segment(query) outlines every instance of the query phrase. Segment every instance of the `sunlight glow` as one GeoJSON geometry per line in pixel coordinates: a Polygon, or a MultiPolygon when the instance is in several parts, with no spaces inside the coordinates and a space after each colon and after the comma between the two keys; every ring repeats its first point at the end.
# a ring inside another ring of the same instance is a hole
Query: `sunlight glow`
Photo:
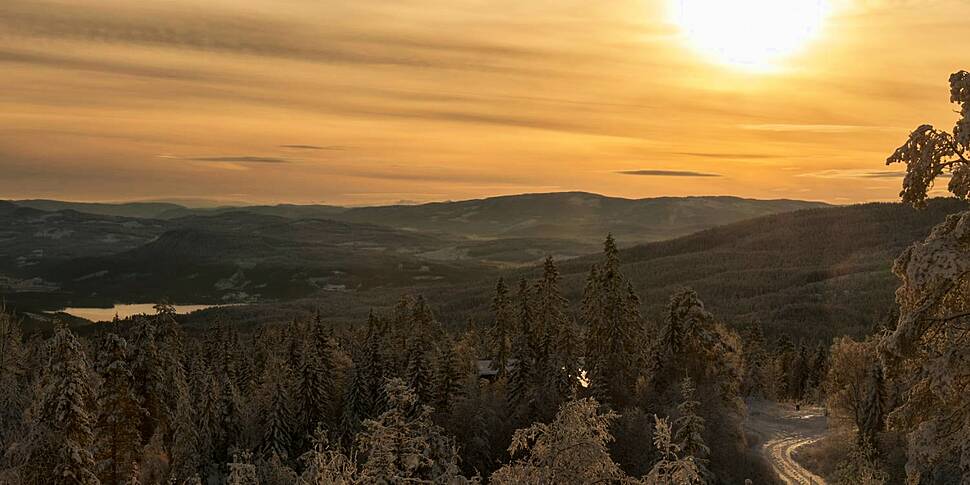
{"type": "Polygon", "coordinates": [[[819,33],[828,12],[827,0],[673,0],[673,20],[683,31],[692,47],[713,61],[752,71],[769,71],[777,68],[780,61],[802,48],[819,33]]]}

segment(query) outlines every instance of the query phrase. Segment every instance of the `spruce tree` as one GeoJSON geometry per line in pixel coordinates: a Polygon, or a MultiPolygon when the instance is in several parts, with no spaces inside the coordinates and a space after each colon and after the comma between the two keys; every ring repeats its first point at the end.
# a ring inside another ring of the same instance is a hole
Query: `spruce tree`
{"type": "Polygon", "coordinates": [[[215,459],[221,463],[228,462],[239,441],[242,428],[242,405],[238,389],[228,376],[223,376],[220,389],[217,428],[214,438],[214,449],[215,459]]]}
{"type": "Polygon", "coordinates": [[[23,414],[30,402],[29,397],[27,355],[27,350],[24,345],[20,323],[0,305],[0,443],[11,443],[23,424],[23,414]]]}
{"type": "Polygon", "coordinates": [[[278,456],[286,457],[291,449],[295,421],[291,407],[290,387],[293,381],[292,373],[284,361],[274,356],[270,356],[266,363],[260,382],[259,391],[259,418],[261,437],[259,452],[265,457],[278,456]]]}
{"type": "Polygon", "coordinates": [[[619,252],[611,234],[604,244],[604,261],[600,267],[591,269],[590,278],[587,282],[587,292],[584,296],[584,319],[589,327],[586,348],[586,361],[590,362],[599,359],[601,368],[597,373],[599,379],[605,379],[611,403],[622,407],[630,401],[639,363],[637,359],[641,332],[638,300],[629,284],[620,272],[619,252]]]}
{"type": "Polygon", "coordinates": [[[804,396],[806,384],[809,376],[809,356],[806,348],[803,343],[794,354],[791,363],[789,371],[789,383],[788,388],[792,399],[801,400],[804,396]]]}
{"type": "Polygon", "coordinates": [[[676,429],[673,439],[684,456],[690,456],[695,464],[699,474],[705,483],[713,482],[712,477],[707,467],[710,449],[705,443],[703,436],[705,429],[705,420],[697,414],[700,403],[695,398],[695,388],[691,379],[687,377],[682,380],[680,385],[682,400],[677,408],[679,416],[674,423],[676,429]]]}
{"type": "Polygon", "coordinates": [[[442,343],[438,353],[435,371],[434,393],[435,397],[434,406],[438,411],[444,412],[450,410],[452,404],[462,391],[462,367],[455,351],[454,342],[447,336],[442,343]]]}
{"type": "Polygon", "coordinates": [[[535,334],[533,330],[534,322],[532,308],[531,294],[527,281],[523,279],[520,283],[516,299],[518,310],[516,317],[517,321],[517,328],[513,337],[512,352],[510,361],[512,370],[509,379],[508,397],[512,413],[523,423],[531,422],[536,416],[536,408],[538,404],[536,377],[540,375],[536,355],[535,334]]]}
{"type": "Polygon", "coordinates": [[[133,376],[128,364],[127,345],[126,341],[111,332],[104,337],[98,356],[96,368],[102,379],[102,384],[97,397],[98,418],[96,428],[97,443],[95,455],[99,478],[104,485],[121,485],[129,478],[132,464],[140,459],[142,446],[139,428],[145,413],[134,392],[133,376]]]}
{"type": "Polygon", "coordinates": [[[58,321],[55,325],[54,333],[48,343],[47,352],[48,359],[42,379],[42,388],[30,411],[35,430],[40,435],[31,452],[24,470],[29,483],[44,483],[54,485],[97,485],[99,481],[95,473],[96,466],[92,452],[94,437],[92,408],[95,395],[91,387],[88,363],[78,340],[65,323],[58,321]]]}
{"type": "Polygon", "coordinates": [[[437,349],[433,336],[437,335],[438,328],[430,309],[423,297],[419,296],[414,302],[411,335],[408,342],[408,355],[406,376],[408,377],[408,385],[414,392],[420,404],[429,404],[434,401],[434,356],[437,349]]]}
{"type": "Polygon", "coordinates": [[[512,340],[514,333],[514,315],[508,289],[503,279],[499,278],[492,303],[492,309],[494,317],[494,322],[490,332],[490,343],[493,367],[497,372],[499,378],[506,376],[508,371],[512,340]]]}
{"type": "Polygon", "coordinates": [[[537,288],[537,326],[544,329],[541,353],[546,356],[543,368],[543,383],[556,393],[548,407],[557,409],[561,403],[573,397],[576,390],[581,369],[580,362],[581,352],[578,331],[568,315],[568,301],[562,295],[560,289],[560,276],[554,261],[548,256],[543,265],[543,277],[537,288]]]}
{"type": "Polygon", "coordinates": [[[153,321],[144,317],[137,317],[132,328],[130,355],[131,361],[131,370],[133,374],[135,386],[135,392],[146,411],[142,418],[142,422],[139,430],[143,444],[147,444],[151,439],[157,428],[166,426],[166,419],[170,416],[166,403],[166,384],[165,367],[161,358],[156,337],[156,327],[153,321]]]}
{"type": "Polygon", "coordinates": [[[859,429],[860,439],[866,440],[874,445],[877,441],[878,433],[884,430],[886,413],[885,404],[885,385],[884,376],[881,364],[877,362],[871,366],[868,374],[867,391],[861,406],[862,417],[859,429]]]}

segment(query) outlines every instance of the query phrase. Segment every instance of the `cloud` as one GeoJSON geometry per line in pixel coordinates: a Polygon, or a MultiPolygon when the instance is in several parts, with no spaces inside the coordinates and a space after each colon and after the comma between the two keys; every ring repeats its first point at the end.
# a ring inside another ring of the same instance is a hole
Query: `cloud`
{"type": "Polygon", "coordinates": [[[635,170],[619,171],[615,173],[626,175],[647,176],[676,177],[720,177],[723,175],[717,174],[691,171],[669,170],[646,169],[642,170],[635,170]]]}
{"type": "Polygon", "coordinates": [[[326,150],[341,151],[347,149],[347,147],[335,145],[329,146],[323,146],[300,144],[285,144],[283,145],[279,145],[280,148],[296,149],[307,150],[326,150]]]}
{"type": "Polygon", "coordinates": [[[779,158],[779,156],[770,154],[748,153],[733,153],[729,152],[723,153],[684,152],[674,152],[674,154],[696,157],[720,159],[760,159],[779,158]]]}
{"type": "Polygon", "coordinates": [[[791,124],[781,123],[779,124],[745,124],[739,125],[742,129],[756,131],[785,132],[820,133],[848,133],[864,131],[881,131],[893,129],[890,127],[867,125],[818,124],[791,124]]]}
{"type": "MultiPolygon", "coordinates": [[[[797,176],[806,177],[838,179],[891,179],[902,178],[906,175],[905,171],[878,170],[858,169],[833,169],[820,171],[804,173],[797,176]]],[[[948,178],[951,174],[942,174],[939,178],[948,178]]]]}
{"type": "Polygon", "coordinates": [[[419,67],[460,68],[485,72],[495,67],[480,61],[484,57],[499,59],[533,59],[544,53],[507,43],[446,38],[430,34],[424,35],[332,29],[321,30],[316,24],[300,19],[266,16],[258,16],[212,8],[200,15],[197,10],[167,11],[141,7],[138,2],[123,3],[74,5],[68,3],[32,0],[8,0],[0,14],[0,30],[18,37],[85,41],[123,45],[172,48],[299,60],[323,63],[393,65],[419,67]]]}
{"type": "Polygon", "coordinates": [[[806,177],[837,179],[861,179],[866,178],[871,179],[894,178],[900,178],[904,176],[906,172],[896,171],[877,171],[865,169],[833,169],[801,174],[797,176],[806,177]]]}
{"type": "Polygon", "coordinates": [[[225,163],[269,163],[273,164],[290,163],[293,161],[287,159],[275,157],[251,156],[215,156],[213,157],[196,157],[186,158],[186,160],[206,162],[225,163]]]}

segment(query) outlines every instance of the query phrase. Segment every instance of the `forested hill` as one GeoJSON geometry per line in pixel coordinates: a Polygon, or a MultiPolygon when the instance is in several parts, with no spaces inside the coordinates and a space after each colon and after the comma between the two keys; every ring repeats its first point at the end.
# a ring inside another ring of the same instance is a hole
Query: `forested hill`
{"type": "Polygon", "coordinates": [[[483,238],[506,238],[529,237],[554,238],[588,242],[601,240],[607,232],[612,232],[619,242],[628,244],[674,238],[711,227],[769,214],[826,205],[816,202],[789,200],[757,200],[734,197],[668,197],[637,199],[618,198],[583,192],[561,192],[493,197],[484,199],[411,205],[355,208],[334,216],[339,219],[427,231],[438,231],[483,238]]]}
{"type": "MultiPolygon", "coordinates": [[[[620,251],[623,270],[641,297],[644,317],[658,319],[674,289],[686,286],[694,288],[718,317],[734,325],[760,319],[771,337],[784,330],[796,338],[829,340],[834,334],[864,334],[890,313],[897,281],[890,271],[893,260],[906,246],[927,236],[931,229],[948,215],[966,208],[967,204],[953,199],[933,199],[925,210],[916,210],[898,203],[877,203],[807,210],[768,216],[719,227],[674,240],[640,245],[620,251]]],[[[456,290],[453,295],[434,298],[445,321],[487,320],[491,287],[489,282],[472,289],[456,290]]],[[[597,255],[561,262],[565,292],[576,307],[580,300],[585,279],[591,265],[599,260],[597,255]]],[[[536,277],[537,270],[506,273],[506,278],[536,277]]]]}
{"type": "Polygon", "coordinates": [[[567,240],[582,244],[599,241],[609,231],[622,243],[628,244],[674,238],[711,227],[764,215],[826,205],[818,202],[791,200],[759,200],[725,196],[671,197],[628,199],[583,192],[560,192],[501,196],[470,200],[438,202],[414,205],[397,205],[366,207],[341,207],[325,205],[291,205],[191,208],[165,203],[140,203],[106,204],[34,200],[14,201],[17,205],[49,211],[70,210],[90,214],[147,218],[168,220],[193,216],[213,216],[226,213],[245,213],[294,219],[311,219],[318,218],[379,225],[422,232],[445,233],[477,239],[513,239],[534,238],[567,240]]]}

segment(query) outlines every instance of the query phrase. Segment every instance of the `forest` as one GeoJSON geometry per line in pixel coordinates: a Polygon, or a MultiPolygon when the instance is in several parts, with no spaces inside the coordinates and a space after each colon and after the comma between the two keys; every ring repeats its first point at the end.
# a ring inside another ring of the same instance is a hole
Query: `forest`
{"type": "MultiPolygon", "coordinates": [[[[183,326],[170,305],[158,304],[155,314],[116,320],[80,335],[62,321],[49,332],[23,330],[16,315],[0,312],[0,483],[15,485],[54,484],[327,484],[414,483],[577,484],[610,483],[675,484],[774,483],[772,466],[754,448],[746,423],[751,402],[770,401],[796,406],[824,405],[834,431],[804,452],[803,461],[837,484],[970,483],[970,211],[951,213],[921,241],[905,249],[892,266],[898,281],[894,315],[860,338],[841,336],[821,345],[778,329],[770,339],[759,321],[727,322],[704,306],[703,293],[679,287],[647,307],[661,308],[656,315],[642,315],[641,295],[624,271],[615,239],[607,235],[601,254],[590,259],[579,301],[568,301],[557,261],[550,257],[517,280],[496,279],[487,318],[460,329],[443,327],[435,309],[445,307],[435,294],[403,296],[391,310],[375,312],[355,323],[338,325],[312,312],[290,320],[242,328],[218,317],[204,328],[183,326]]],[[[925,206],[934,181],[949,179],[948,190],[959,199],[970,198],[970,74],[963,70],[950,77],[951,96],[963,115],[951,133],[924,124],[887,161],[907,165],[901,200],[916,207],[925,206]]]]}

